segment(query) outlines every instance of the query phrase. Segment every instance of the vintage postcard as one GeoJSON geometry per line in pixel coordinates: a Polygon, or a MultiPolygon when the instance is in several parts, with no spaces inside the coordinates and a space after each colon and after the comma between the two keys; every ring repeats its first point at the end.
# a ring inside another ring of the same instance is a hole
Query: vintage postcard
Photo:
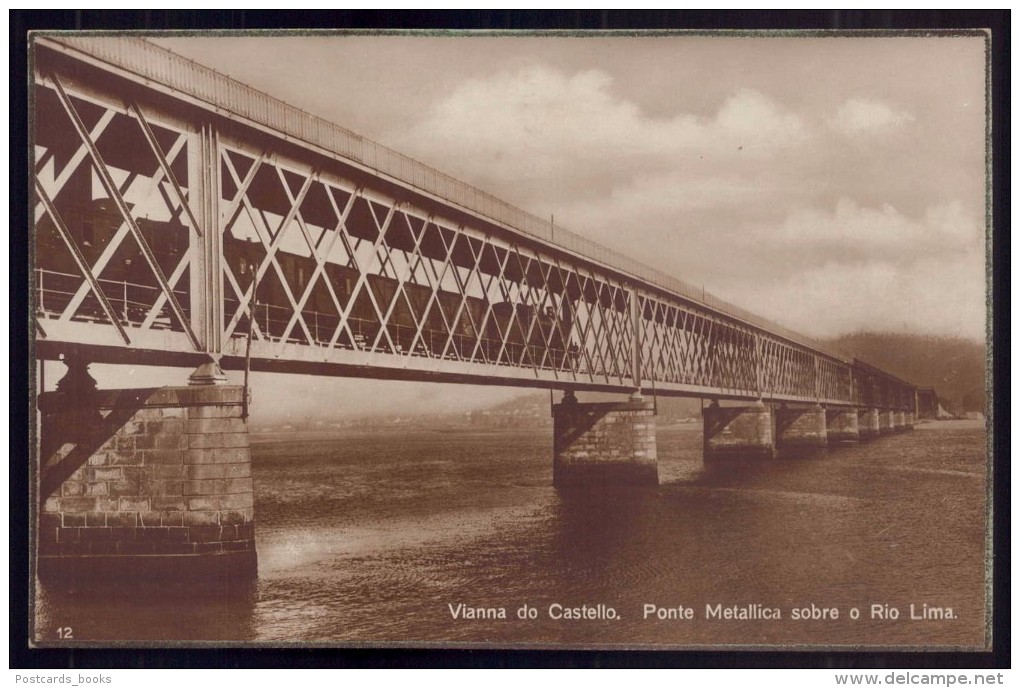
{"type": "Polygon", "coordinates": [[[30,41],[34,430],[31,640],[35,647],[203,645],[486,648],[988,650],[991,630],[991,465],[986,376],[986,255],[990,255],[989,32],[234,33],[190,34],[35,33],[30,41]]]}

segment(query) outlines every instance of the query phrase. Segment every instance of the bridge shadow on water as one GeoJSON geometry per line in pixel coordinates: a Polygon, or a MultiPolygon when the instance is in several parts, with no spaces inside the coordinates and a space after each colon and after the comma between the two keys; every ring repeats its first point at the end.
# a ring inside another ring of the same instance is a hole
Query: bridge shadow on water
{"type": "Polygon", "coordinates": [[[572,593],[581,599],[598,598],[601,589],[638,581],[656,573],[647,569],[658,565],[654,560],[641,556],[641,552],[654,551],[657,545],[657,532],[649,525],[658,521],[658,515],[662,510],[660,488],[653,486],[601,486],[597,487],[575,487],[557,490],[550,510],[551,538],[547,552],[550,558],[548,565],[561,573],[557,587],[563,593],[572,593]]]}
{"type": "Polygon", "coordinates": [[[736,480],[743,481],[772,474],[795,471],[807,463],[830,458],[833,449],[804,447],[783,448],[775,457],[767,459],[756,457],[729,457],[713,459],[705,458],[702,463],[702,470],[698,477],[698,484],[708,487],[736,480]]]}
{"type": "Polygon", "coordinates": [[[598,559],[602,554],[647,545],[654,548],[658,543],[654,538],[645,543],[641,542],[642,526],[654,521],[676,507],[687,508],[697,504],[716,491],[749,490],[768,490],[767,485],[784,482],[811,467],[813,463],[838,457],[841,448],[828,449],[802,449],[784,452],[781,457],[771,459],[727,457],[723,459],[693,463],[678,476],[662,476],[658,485],[644,486],[601,484],[557,489],[553,504],[555,522],[559,524],[556,547],[569,560],[598,559]]]}

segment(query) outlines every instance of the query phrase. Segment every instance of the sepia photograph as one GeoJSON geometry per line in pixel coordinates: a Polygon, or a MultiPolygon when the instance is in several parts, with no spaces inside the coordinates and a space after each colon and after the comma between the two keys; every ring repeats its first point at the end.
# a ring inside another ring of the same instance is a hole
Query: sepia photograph
{"type": "Polygon", "coordinates": [[[991,447],[991,33],[973,31],[494,31],[36,32],[29,39],[31,425],[29,641],[33,647],[263,647],[988,652],[992,645],[992,492],[996,482],[991,447]]]}

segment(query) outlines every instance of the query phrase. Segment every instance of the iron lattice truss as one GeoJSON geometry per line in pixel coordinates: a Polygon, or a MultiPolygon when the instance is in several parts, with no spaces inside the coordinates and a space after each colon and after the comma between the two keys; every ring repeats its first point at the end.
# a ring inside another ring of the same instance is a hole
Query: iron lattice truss
{"type": "Polygon", "coordinates": [[[863,364],[846,362],[594,261],[434,198],[346,161],[157,93],[39,57],[34,101],[35,281],[36,338],[45,357],[70,347],[118,351],[118,360],[132,360],[132,353],[213,354],[235,364],[249,352],[256,367],[293,371],[612,390],[913,408],[914,388],[863,364]]]}

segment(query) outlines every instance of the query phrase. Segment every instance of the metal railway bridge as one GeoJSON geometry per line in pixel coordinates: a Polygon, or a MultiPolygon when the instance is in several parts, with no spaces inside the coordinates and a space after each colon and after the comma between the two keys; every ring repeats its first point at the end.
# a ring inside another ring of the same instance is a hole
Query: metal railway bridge
{"type": "Polygon", "coordinates": [[[704,409],[705,457],[758,457],[867,439],[911,427],[917,410],[937,408],[934,390],[925,390],[798,335],[550,224],[456,180],[140,39],[51,35],[33,40],[34,354],[41,361],[64,358],[69,370],[55,388],[38,396],[40,427],[34,486],[38,500],[37,563],[40,576],[191,575],[217,580],[255,572],[254,499],[245,389],[225,384],[222,368],[563,389],[564,400],[553,408],[553,484],[658,485],[654,408],[641,393],[727,400],[704,409]],[[99,391],[87,373],[88,362],[197,367],[187,386],[99,391]],[[629,393],[628,402],[578,403],[575,389],[629,393]]]}
{"type": "Polygon", "coordinates": [[[212,355],[226,369],[242,367],[249,339],[251,367],[256,370],[646,393],[914,410],[915,386],[705,294],[675,277],[650,269],[440,173],[141,39],[53,36],[37,39],[34,52],[35,352],[41,360],[77,354],[91,361],[192,366],[212,355]]]}

